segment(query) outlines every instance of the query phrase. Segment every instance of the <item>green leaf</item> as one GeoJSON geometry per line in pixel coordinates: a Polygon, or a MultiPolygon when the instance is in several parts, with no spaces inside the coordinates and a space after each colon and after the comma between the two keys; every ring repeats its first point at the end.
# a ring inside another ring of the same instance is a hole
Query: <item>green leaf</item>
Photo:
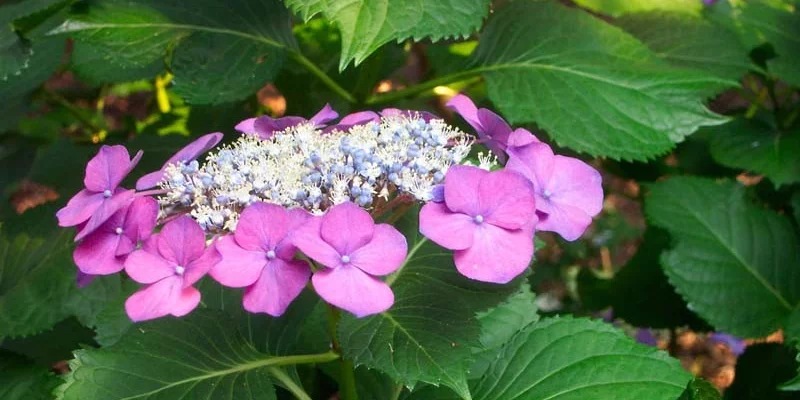
{"type": "MultiPolygon", "coordinates": [[[[785,344],[793,346],[797,350],[799,350],[796,360],[800,366],[800,308],[796,308],[789,317],[786,325],[784,329],[785,344]]],[[[798,369],[797,375],[789,381],[784,383],[780,387],[780,389],[786,391],[800,391],[800,367],[798,369]]]]}
{"type": "Polygon", "coordinates": [[[96,345],[93,339],[94,331],[84,326],[75,318],[68,318],[58,323],[52,328],[32,336],[14,339],[6,339],[2,341],[1,348],[26,357],[40,365],[48,367],[64,360],[70,359],[74,350],[86,345],[96,345]]]}
{"type": "Polygon", "coordinates": [[[505,344],[518,332],[532,323],[539,320],[535,302],[535,297],[528,284],[523,284],[518,292],[509,297],[505,302],[490,310],[479,313],[477,317],[481,325],[480,346],[473,351],[474,361],[469,370],[471,379],[480,378],[486,371],[491,363],[497,356],[505,344]]]}
{"type": "Polygon", "coordinates": [[[744,187],[734,182],[718,183],[708,179],[685,177],[677,177],[654,184],[645,205],[646,214],[650,222],[669,231],[676,243],[673,250],[664,253],[661,260],[669,280],[687,301],[690,308],[718,329],[740,337],[762,337],[777,330],[800,300],[800,255],[798,251],[798,239],[791,224],[785,217],[751,204],[744,196],[744,187]]]}
{"type": "Polygon", "coordinates": [[[659,261],[662,252],[669,247],[670,236],[663,230],[651,226],[645,233],[639,248],[631,260],[610,280],[598,278],[587,269],[582,270],[578,280],[580,294],[582,302],[599,303],[600,307],[592,308],[595,310],[609,306],[613,308],[614,318],[621,318],[633,326],[659,329],[674,328],[688,325],[696,329],[705,327],[705,323],[687,308],[686,302],[675,292],[661,268],[659,261]],[[599,297],[607,300],[605,302],[595,300],[599,297]]]}
{"type": "Polygon", "coordinates": [[[152,79],[166,69],[163,60],[158,59],[154,60],[151,64],[137,68],[121,68],[115,64],[107,62],[100,47],[84,42],[76,42],[72,51],[70,67],[81,79],[89,84],[96,85],[107,83],[129,82],[144,79],[152,79]]]}
{"type": "MultiPolygon", "coordinates": [[[[33,52],[30,57],[28,67],[20,71],[14,76],[6,80],[0,80],[0,101],[9,102],[22,97],[28,94],[35,89],[50,77],[58,68],[65,50],[65,42],[63,38],[48,38],[34,42],[31,47],[33,52]]],[[[7,117],[12,117],[15,115],[11,114],[7,117]]]]}
{"type": "Polygon", "coordinates": [[[529,326],[509,341],[483,378],[473,386],[474,399],[487,400],[533,399],[558,399],[673,400],[678,398],[684,390],[692,375],[682,369],[678,361],[669,357],[665,352],[635,342],[618,329],[596,320],[564,318],[557,318],[540,321],[529,326]]]}
{"type": "Polygon", "coordinates": [[[777,186],[791,183],[800,182],[800,149],[800,128],[790,132],[782,132],[757,121],[742,119],[737,119],[727,124],[715,127],[711,131],[710,150],[713,158],[719,163],[730,167],[739,168],[765,175],[777,186]]]}
{"type": "Polygon", "coordinates": [[[677,12],[649,12],[627,15],[617,20],[616,23],[645,44],[660,57],[677,66],[697,69],[722,78],[737,80],[743,76],[752,66],[747,54],[747,50],[740,44],[736,35],[723,27],[706,21],[701,18],[677,12]]]}
{"type": "Polygon", "coordinates": [[[690,381],[685,391],[678,400],[720,400],[721,398],[720,392],[709,382],[701,378],[696,378],[690,381]]]}
{"type": "Polygon", "coordinates": [[[45,368],[34,364],[23,357],[10,353],[0,351],[0,398],[7,400],[44,400],[53,398],[49,393],[58,385],[58,380],[45,368]]]}
{"type": "Polygon", "coordinates": [[[797,399],[797,393],[779,391],[776,387],[793,376],[797,368],[797,364],[795,360],[795,351],[775,343],[766,343],[748,346],[745,352],[737,360],[735,370],[735,379],[732,385],[725,390],[724,400],[788,400],[797,399]]]}
{"type": "Polygon", "coordinates": [[[384,313],[359,319],[348,314],[343,316],[338,328],[338,336],[344,356],[355,364],[378,369],[405,386],[412,387],[420,382],[450,387],[463,398],[470,399],[467,383],[467,370],[471,363],[472,349],[480,346],[480,324],[475,315],[501,302],[519,288],[519,280],[506,285],[494,285],[469,280],[458,273],[453,264],[452,253],[437,246],[421,237],[416,226],[417,214],[411,211],[398,226],[403,227],[410,245],[409,257],[401,270],[387,280],[391,284],[395,297],[394,306],[384,313]]]}
{"type": "Polygon", "coordinates": [[[679,12],[689,14],[699,14],[702,9],[702,2],[691,0],[575,0],[575,3],[590,10],[616,17],[625,14],[658,10],[679,12]]]}
{"type": "Polygon", "coordinates": [[[489,11],[489,0],[452,0],[430,1],[419,0],[401,1],[379,0],[316,0],[312,1],[294,0],[284,0],[288,6],[306,20],[319,13],[338,26],[342,37],[342,51],[339,66],[341,72],[352,60],[356,66],[382,45],[393,40],[399,41],[411,38],[418,41],[424,38],[429,38],[434,41],[449,37],[466,37],[478,30],[489,11]]]}
{"type": "MultiPolygon", "coordinates": [[[[283,62],[287,49],[294,49],[296,45],[291,33],[288,11],[276,0],[238,0],[221,3],[213,0],[194,1],[190,4],[179,0],[106,0],[91,3],[87,13],[73,15],[52,33],[68,33],[78,41],[89,44],[102,61],[121,68],[137,71],[149,68],[167,56],[167,62],[175,76],[175,90],[187,99],[199,104],[213,104],[238,100],[250,95],[272,78],[283,62]]],[[[121,71],[126,75],[131,75],[132,71],[121,71]]]]}
{"type": "Polygon", "coordinates": [[[718,91],[738,84],[705,73],[671,67],[640,42],[623,31],[584,12],[549,2],[533,2],[522,1],[509,4],[494,14],[483,33],[472,60],[479,66],[474,71],[484,73],[489,97],[512,123],[534,122],[544,129],[561,145],[593,155],[629,160],[645,160],[666,152],[700,127],[721,124],[726,120],[703,107],[704,99],[718,91]]]}
{"type": "Polygon", "coordinates": [[[33,21],[39,22],[47,16],[57,11],[72,1],[66,0],[28,0],[0,7],[0,82],[21,79],[23,70],[36,65],[36,61],[31,59],[38,51],[32,47],[30,42],[20,35],[34,27],[33,21]]]}
{"type": "Polygon", "coordinates": [[[255,350],[238,331],[234,322],[222,313],[205,310],[197,310],[189,316],[181,318],[167,318],[138,325],[115,344],[105,348],[77,350],[70,364],[72,370],[63,389],[63,400],[106,399],[175,399],[179,398],[236,399],[256,399],[275,400],[275,394],[267,368],[285,363],[284,359],[268,356],[255,350]]]}

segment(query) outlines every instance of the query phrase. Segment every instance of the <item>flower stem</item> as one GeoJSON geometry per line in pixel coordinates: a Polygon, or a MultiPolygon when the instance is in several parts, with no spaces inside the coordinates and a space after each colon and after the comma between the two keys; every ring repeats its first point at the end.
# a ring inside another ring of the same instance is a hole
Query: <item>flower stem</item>
{"type": "Polygon", "coordinates": [[[297,51],[290,51],[289,53],[292,59],[296,61],[319,79],[331,90],[346,100],[351,103],[356,103],[357,101],[355,97],[337,83],[324,72],[316,66],[313,62],[297,51]]]}
{"type": "MultiPolygon", "coordinates": [[[[340,357],[339,396],[341,400],[358,400],[358,396],[355,383],[354,365],[351,362],[340,357]]],[[[333,349],[337,354],[341,354],[341,350],[338,342],[337,331],[337,327],[341,317],[340,310],[334,306],[328,305],[328,328],[331,341],[331,345],[333,349]]]]}
{"type": "Polygon", "coordinates": [[[269,374],[273,376],[277,380],[282,383],[285,388],[294,395],[295,398],[299,400],[312,400],[312,398],[305,392],[303,388],[296,384],[296,382],[287,374],[281,369],[276,367],[269,367],[268,370],[269,374]]]}
{"type": "Polygon", "coordinates": [[[404,89],[381,94],[373,95],[366,100],[366,105],[372,105],[390,103],[401,99],[419,94],[432,89],[436,87],[470,79],[477,77],[483,70],[479,68],[476,68],[448,75],[417,84],[404,89]]]}

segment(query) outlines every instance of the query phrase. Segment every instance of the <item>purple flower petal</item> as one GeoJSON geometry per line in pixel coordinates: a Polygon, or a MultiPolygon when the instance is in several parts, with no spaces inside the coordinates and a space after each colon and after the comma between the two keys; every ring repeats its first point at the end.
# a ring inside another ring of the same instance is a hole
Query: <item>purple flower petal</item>
{"type": "Polygon", "coordinates": [[[551,203],[566,204],[579,208],[590,216],[594,216],[601,212],[603,207],[603,199],[602,178],[599,172],[584,162],[575,158],[556,155],[555,163],[550,180],[542,187],[551,193],[548,199],[551,203]]]}
{"type": "Polygon", "coordinates": [[[260,275],[255,283],[247,288],[243,297],[243,305],[246,310],[252,313],[266,313],[276,317],[282,315],[294,299],[300,294],[307,284],[311,274],[310,266],[304,261],[286,261],[279,259],[274,259],[262,269],[260,275]]]}
{"type": "Polygon", "coordinates": [[[418,117],[422,119],[426,122],[437,119],[441,119],[441,118],[429,112],[424,111],[408,110],[403,110],[395,108],[386,108],[381,111],[381,115],[389,117],[394,116],[399,116],[409,118],[414,118],[418,117]]]}
{"type": "Polygon", "coordinates": [[[126,237],[129,238],[134,245],[149,238],[153,232],[157,221],[159,210],[159,206],[157,201],[150,197],[137,197],[129,206],[126,213],[123,225],[123,230],[126,237]]]}
{"type": "Polygon", "coordinates": [[[322,223],[322,217],[313,217],[301,228],[296,231],[292,237],[292,243],[304,253],[308,257],[329,268],[334,268],[341,264],[341,255],[334,247],[322,239],[320,232],[322,223]]]}
{"type": "Polygon", "coordinates": [[[247,207],[241,214],[234,236],[238,245],[245,249],[253,251],[261,250],[264,252],[274,249],[280,241],[284,239],[288,233],[289,225],[289,215],[283,207],[274,204],[270,204],[262,202],[256,202],[247,207]]]}
{"type": "Polygon", "coordinates": [[[533,231],[526,229],[509,231],[484,222],[475,232],[472,246],[464,250],[458,250],[454,252],[454,259],[456,267],[460,273],[469,278],[479,281],[504,284],[510,281],[527,269],[533,255],[533,231]]]}
{"type": "Polygon", "coordinates": [[[105,199],[103,193],[96,193],[85,189],[80,191],[70,199],[66,206],[60,209],[56,214],[58,221],[60,227],[75,226],[87,221],[102,203],[105,199]]]}
{"type": "Polygon", "coordinates": [[[297,249],[293,242],[293,237],[299,229],[307,223],[313,216],[305,210],[301,208],[296,208],[288,210],[288,233],[283,239],[279,241],[274,250],[278,258],[281,258],[288,261],[293,259],[297,251],[297,249]]]}
{"type": "Polygon", "coordinates": [[[252,251],[242,248],[231,235],[220,238],[216,243],[216,247],[223,259],[211,269],[210,275],[221,284],[228,287],[244,287],[252,285],[258,280],[262,270],[268,261],[263,250],[252,251]]]}
{"type": "Polygon", "coordinates": [[[81,242],[77,246],[73,254],[73,259],[76,264],[82,273],[93,275],[107,275],[119,272],[124,268],[124,258],[116,256],[116,252],[122,235],[102,230],[98,230],[89,235],[81,242]]]}
{"type": "Polygon", "coordinates": [[[316,127],[321,127],[338,117],[338,114],[327,102],[322,109],[309,119],[316,127]]]}
{"type": "Polygon", "coordinates": [[[143,190],[151,188],[155,186],[162,180],[166,167],[177,162],[188,162],[196,159],[201,155],[214,147],[220,142],[223,137],[223,133],[217,132],[204,135],[195,140],[184,147],[166,161],[160,170],[145,175],[136,182],[136,190],[143,190]]]}
{"type": "Polygon", "coordinates": [[[254,132],[260,139],[265,140],[271,138],[275,132],[279,132],[307,121],[303,117],[290,116],[274,119],[268,116],[263,116],[257,118],[253,124],[254,132]]]}
{"type": "Polygon", "coordinates": [[[386,224],[380,224],[374,227],[374,233],[371,240],[365,245],[357,249],[350,254],[351,264],[372,275],[379,276],[390,274],[402,265],[406,257],[408,248],[406,238],[396,229],[390,225],[386,224]]]}
{"type": "Polygon", "coordinates": [[[348,255],[365,245],[372,239],[374,230],[374,221],[368,212],[351,202],[346,202],[337,205],[328,210],[326,214],[322,217],[320,232],[321,237],[335,249],[341,255],[348,255]]]}
{"type": "Polygon", "coordinates": [[[478,184],[489,172],[476,167],[456,165],[450,168],[445,177],[445,202],[449,210],[473,216],[478,215],[481,211],[478,199],[478,184]]]}
{"type": "Polygon", "coordinates": [[[128,190],[118,187],[111,197],[106,198],[102,193],[102,200],[98,207],[94,210],[91,216],[75,237],[75,241],[79,241],[97,229],[119,210],[128,205],[132,201],[135,194],[135,190],[128,190]]]}
{"type": "Polygon", "coordinates": [[[96,275],[85,274],[79,270],[78,269],[76,276],[76,284],[79,288],[83,288],[89,285],[96,277],[96,275]]]}
{"type": "Polygon", "coordinates": [[[527,224],[536,215],[535,198],[533,186],[525,177],[515,172],[504,170],[489,173],[483,177],[478,186],[478,194],[485,222],[507,229],[518,229],[527,224]]]}
{"type": "Polygon", "coordinates": [[[468,122],[476,131],[482,131],[483,129],[477,113],[477,108],[472,100],[465,95],[459,94],[451,99],[446,103],[446,107],[452,109],[468,122]]]}
{"type": "Polygon", "coordinates": [[[324,270],[315,272],[312,278],[313,285],[318,294],[328,303],[352,313],[358,318],[382,312],[390,308],[394,301],[394,296],[389,286],[382,281],[373,277],[353,266],[343,265],[337,268],[324,270]]]}
{"type": "Polygon", "coordinates": [[[131,161],[127,148],[121,145],[109,146],[103,145],[97,155],[91,159],[87,165],[84,183],[86,188],[95,192],[102,192],[106,190],[114,191],[127,174],[135,167],[142,155],[140,150],[131,161]]]}
{"type": "Polygon", "coordinates": [[[510,134],[508,140],[507,144],[508,148],[524,146],[533,143],[539,143],[540,141],[529,131],[523,128],[517,128],[510,134]]]}
{"type": "Polygon", "coordinates": [[[215,265],[221,261],[221,256],[216,247],[216,243],[215,242],[206,248],[200,257],[191,261],[185,268],[184,279],[184,287],[189,287],[198,281],[210,271],[215,265]]]}
{"type": "Polygon", "coordinates": [[[156,244],[159,252],[162,257],[181,266],[185,267],[190,263],[203,255],[205,248],[205,234],[195,220],[188,216],[183,216],[166,224],[159,234],[156,244]]]}
{"type": "Polygon", "coordinates": [[[592,222],[592,217],[588,215],[578,208],[565,204],[553,204],[549,207],[550,213],[546,214],[540,220],[535,229],[542,231],[548,231],[557,233],[568,241],[573,241],[579,238],[585,231],[592,222]]]}
{"type": "Polygon", "coordinates": [[[472,245],[474,232],[477,226],[471,217],[465,214],[450,212],[445,204],[429,202],[423,206],[420,212],[419,217],[420,232],[426,237],[439,245],[450,250],[462,250],[468,248],[472,245]]]}
{"type": "Polygon", "coordinates": [[[240,122],[235,126],[235,130],[236,130],[244,134],[255,134],[255,129],[254,124],[257,118],[249,118],[240,122]]]}
{"type": "Polygon", "coordinates": [[[380,115],[372,111],[363,111],[349,114],[341,119],[338,124],[344,126],[351,126],[365,124],[369,122],[378,122],[380,119],[380,115]]]}
{"type": "Polygon", "coordinates": [[[477,115],[481,125],[482,129],[478,131],[480,137],[485,139],[484,143],[498,158],[501,162],[505,162],[506,156],[505,150],[512,130],[510,126],[497,114],[487,109],[482,108],[477,111],[477,115]]]}

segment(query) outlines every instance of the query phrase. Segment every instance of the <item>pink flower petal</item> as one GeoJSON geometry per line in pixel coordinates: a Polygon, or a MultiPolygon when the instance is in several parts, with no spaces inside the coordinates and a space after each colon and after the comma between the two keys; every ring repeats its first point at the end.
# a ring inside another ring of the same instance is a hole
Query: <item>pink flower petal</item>
{"type": "Polygon", "coordinates": [[[187,264],[185,268],[184,279],[184,287],[191,286],[203,277],[217,264],[222,260],[221,256],[216,247],[216,242],[214,242],[208,247],[207,247],[200,257],[187,264]]]}
{"type": "Polygon", "coordinates": [[[216,242],[216,247],[223,259],[210,270],[210,275],[222,285],[230,287],[245,287],[254,284],[258,279],[262,270],[268,261],[264,250],[252,251],[244,249],[238,245],[232,236],[228,235],[221,238],[216,242]]]}
{"type": "Polygon", "coordinates": [[[507,144],[509,148],[515,147],[519,147],[527,145],[532,143],[536,143],[540,142],[531,132],[523,128],[516,128],[510,135],[507,144]]]}
{"type": "Polygon", "coordinates": [[[520,173],[532,182],[537,193],[541,191],[545,183],[549,181],[553,173],[555,161],[555,156],[551,148],[547,145],[543,143],[532,143],[525,146],[509,149],[509,159],[506,165],[506,169],[520,173]]]}
{"type": "Polygon", "coordinates": [[[312,278],[313,285],[318,294],[328,303],[352,313],[358,318],[382,312],[390,308],[394,301],[394,296],[389,286],[382,281],[367,274],[354,266],[344,265],[337,268],[324,270],[315,272],[312,278]]]}
{"type": "Polygon", "coordinates": [[[110,233],[103,231],[95,231],[78,244],[73,254],[73,258],[80,271],[86,274],[97,275],[107,275],[116,273],[124,269],[124,258],[117,257],[116,253],[121,236],[114,233],[110,233]]]}
{"type": "Polygon", "coordinates": [[[177,276],[163,279],[138,291],[128,298],[125,303],[125,309],[130,319],[137,322],[158,318],[168,315],[175,306],[181,294],[181,279],[177,276]]]}
{"type": "Polygon", "coordinates": [[[274,259],[263,268],[256,283],[246,289],[243,298],[243,305],[246,310],[252,313],[266,313],[276,317],[282,315],[291,303],[304,289],[311,275],[310,267],[306,262],[298,261],[286,261],[279,259],[274,259]]]}
{"type": "Polygon", "coordinates": [[[585,231],[592,221],[592,217],[579,208],[564,204],[551,203],[549,208],[550,212],[537,224],[536,229],[543,231],[548,231],[555,232],[562,236],[565,240],[573,241],[579,238],[585,231]]]}
{"type": "Polygon", "coordinates": [[[152,188],[156,186],[164,177],[165,173],[163,167],[161,170],[155,171],[144,175],[138,179],[135,186],[136,190],[140,191],[152,188]]]}
{"type": "Polygon", "coordinates": [[[292,238],[297,231],[313,217],[309,212],[301,208],[293,208],[288,211],[289,220],[288,225],[288,232],[285,238],[278,243],[274,250],[279,258],[286,260],[291,260],[297,252],[297,249],[293,242],[292,238]]]}
{"type": "Polygon", "coordinates": [[[333,268],[341,264],[341,254],[322,238],[320,233],[322,221],[322,217],[313,217],[293,234],[291,238],[292,243],[303,252],[306,256],[323,265],[328,267],[333,268]]]}
{"type": "Polygon", "coordinates": [[[387,117],[395,116],[399,116],[409,118],[420,118],[427,122],[436,119],[441,119],[441,118],[429,112],[424,111],[410,110],[405,110],[394,108],[386,108],[381,111],[381,115],[387,117]]]}
{"type": "Polygon", "coordinates": [[[273,204],[261,202],[256,202],[249,206],[242,212],[234,234],[235,239],[239,246],[245,249],[252,251],[262,250],[264,252],[275,248],[279,242],[285,238],[288,232],[289,224],[289,216],[287,212],[283,207],[273,204]]]}
{"type": "Polygon", "coordinates": [[[123,229],[126,236],[135,242],[146,239],[150,237],[156,225],[159,211],[159,207],[158,203],[154,198],[148,197],[137,197],[130,205],[127,210],[125,217],[123,229]]]}
{"type": "Polygon", "coordinates": [[[454,251],[454,259],[456,267],[461,274],[471,279],[485,282],[498,283],[507,283],[527,269],[533,254],[533,231],[523,229],[511,231],[489,224],[484,223],[476,230],[473,244],[469,249],[454,251]]]}
{"type": "Polygon", "coordinates": [[[105,198],[102,193],[96,193],[85,189],[80,191],[70,199],[66,206],[60,209],[56,214],[58,221],[60,227],[75,226],[87,221],[102,203],[105,198]]]}
{"type": "Polygon", "coordinates": [[[142,177],[136,182],[136,190],[143,190],[151,188],[157,185],[162,178],[165,170],[168,165],[181,161],[185,162],[195,160],[202,154],[206,152],[218,144],[223,137],[223,133],[217,132],[204,135],[193,141],[181,149],[168,159],[159,171],[150,173],[142,177]]]}
{"type": "Polygon", "coordinates": [[[446,107],[452,109],[460,115],[477,131],[482,131],[482,126],[477,114],[477,108],[472,100],[468,97],[462,94],[459,94],[451,99],[446,103],[446,107]]]}
{"type": "Polygon", "coordinates": [[[307,121],[303,117],[290,116],[274,119],[268,116],[260,116],[253,122],[254,132],[263,140],[269,139],[275,133],[297,125],[307,121]]]}
{"type": "Polygon", "coordinates": [[[135,190],[126,190],[122,188],[118,188],[111,197],[107,198],[103,196],[103,200],[80,231],[75,237],[75,241],[79,241],[97,229],[119,210],[127,206],[132,200],[135,194],[135,190]]]}
{"type": "Polygon", "coordinates": [[[205,249],[205,234],[195,220],[188,216],[182,216],[166,224],[161,231],[157,243],[159,253],[166,259],[184,267],[202,255],[205,249]]]}
{"type": "Polygon", "coordinates": [[[316,127],[321,127],[328,122],[332,121],[338,117],[338,114],[327,102],[322,109],[309,119],[316,127]]]}
{"type": "Polygon", "coordinates": [[[469,215],[474,217],[482,212],[478,199],[478,184],[489,172],[476,167],[457,165],[450,168],[445,177],[445,203],[450,211],[469,215]]]}
{"type": "Polygon", "coordinates": [[[479,182],[478,193],[485,222],[508,229],[518,229],[526,224],[533,217],[536,211],[534,189],[532,183],[519,173],[506,170],[500,170],[488,174],[479,182]]]}
{"type": "Polygon", "coordinates": [[[244,120],[240,122],[235,126],[235,130],[245,134],[251,134],[255,133],[255,129],[254,125],[256,118],[250,118],[244,120]]]}
{"type": "Polygon", "coordinates": [[[393,272],[402,265],[406,257],[408,249],[406,238],[396,229],[390,225],[386,224],[380,224],[375,227],[373,236],[370,242],[354,251],[350,256],[351,260],[351,264],[372,275],[381,276],[389,274],[393,272]]]}
{"type": "Polygon", "coordinates": [[[87,189],[96,192],[102,192],[106,190],[115,190],[120,183],[131,170],[135,167],[142,155],[141,151],[137,153],[132,161],[127,149],[122,145],[109,146],[103,145],[96,156],[91,159],[87,165],[84,183],[87,189]]]}
{"type": "Polygon", "coordinates": [[[357,249],[363,246],[371,240],[374,232],[374,221],[368,212],[351,202],[345,202],[332,207],[322,218],[320,230],[320,234],[323,240],[330,244],[340,255],[348,255],[357,249]]]}
{"type": "Polygon", "coordinates": [[[125,270],[128,276],[135,281],[146,284],[150,284],[175,275],[175,264],[164,259],[160,256],[143,249],[131,253],[125,261],[125,270]]]}
{"type": "Polygon", "coordinates": [[[556,156],[552,175],[550,179],[543,187],[551,193],[549,200],[553,203],[569,205],[580,209],[590,216],[597,215],[603,208],[603,197],[602,178],[599,172],[579,159],[562,156],[556,156]]]}
{"type": "Polygon", "coordinates": [[[498,157],[501,162],[506,160],[505,151],[508,140],[512,130],[506,121],[501,117],[495,113],[487,109],[482,108],[477,111],[477,115],[481,125],[482,129],[478,131],[480,137],[490,139],[483,143],[498,157]]]}
{"type": "Polygon", "coordinates": [[[460,250],[465,249],[471,246],[473,241],[473,236],[476,225],[471,216],[464,214],[451,212],[444,204],[431,202],[424,205],[421,210],[419,216],[419,221],[420,231],[424,236],[443,247],[452,250],[460,250]]]}
{"type": "Polygon", "coordinates": [[[195,288],[190,286],[181,288],[177,296],[174,296],[174,300],[169,310],[170,314],[176,317],[181,317],[187,315],[197,307],[201,300],[201,293],[195,288]]]}
{"type": "Polygon", "coordinates": [[[339,125],[348,125],[346,126],[358,125],[380,120],[380,116],[376,113],[372,111],[363,111],[359,112],[353,113],[344,117],[339,121],[339,125]]]}

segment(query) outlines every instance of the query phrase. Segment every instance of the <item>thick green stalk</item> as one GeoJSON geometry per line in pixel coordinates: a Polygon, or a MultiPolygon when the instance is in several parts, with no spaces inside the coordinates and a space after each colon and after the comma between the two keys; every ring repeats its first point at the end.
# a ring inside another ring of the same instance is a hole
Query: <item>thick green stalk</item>
{"type": "Polygon", "coordinates": [[[268,372],[277,380],[282,383],[285,388],[294,395],[295,398],[299,400],[312,400],[312,398],[287,374],[281,369],[276,367],[269,367],[268,372]]]}
{"type": "MultiPolygon", "coordinates": [[[[351,362],[340,356],[339,396],[341,400],[358,400],[358,396],[355,383],[354,366],[351,362]]],[[[341,355],[341,350],[339,344],[337,334],[337,327],[341,317],[340,310],[334,306],[329,305],[328,310],[328,327],[329,333],[332,343],[333,350],[341,355]]]]}

